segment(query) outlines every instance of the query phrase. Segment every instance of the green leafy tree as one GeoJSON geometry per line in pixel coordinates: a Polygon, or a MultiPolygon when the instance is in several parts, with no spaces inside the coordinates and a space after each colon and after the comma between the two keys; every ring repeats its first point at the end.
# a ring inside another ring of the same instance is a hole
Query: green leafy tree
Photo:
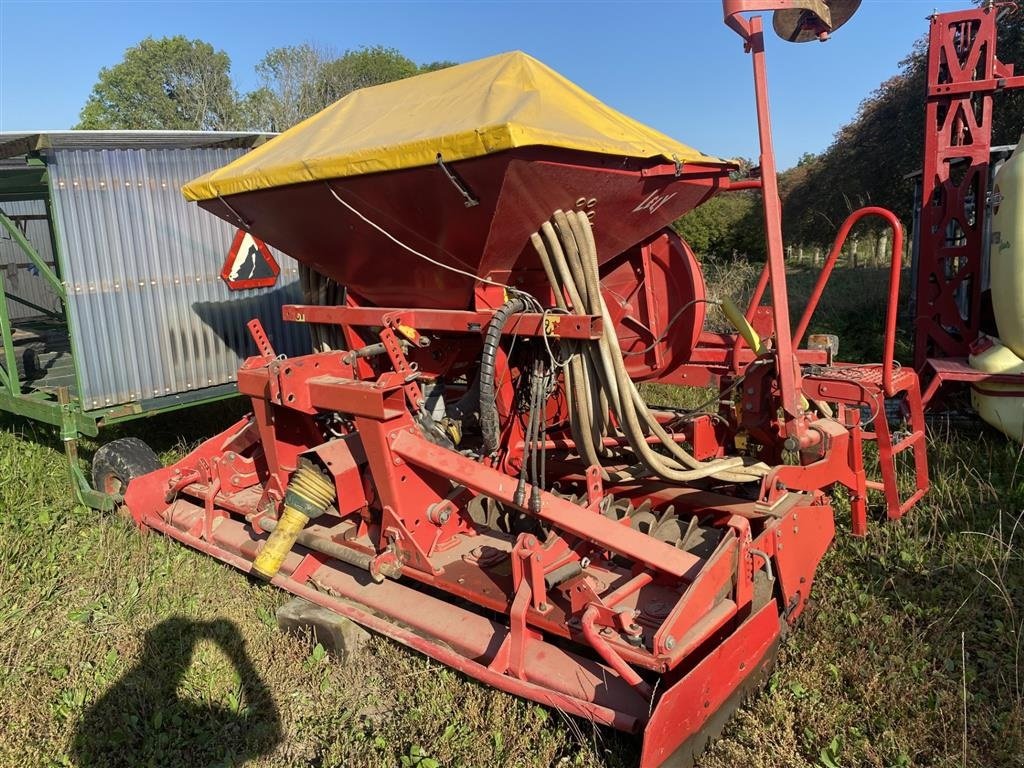
{"type": "Polygon", "coordinates": [[[673,226],[697,253],[706,256],[754,255],[763,252],[763,229],[759,197],[749,192],[734,192],[720,194],[679,219],[673,226]]]}
{"type": "Polygon", "coordinates": [[[147,38],[126,51],[121,63],[100,70],[98,79],[81,113],[77,129],[141,129],[214,130],[236,128],[238,111],[237,97],[230,75],[230,60],[227,54],[202,41],[177,36],[157,39],[147,38]]]}
{"type": "Polygon", "coordinates": [[[293,46],[271,49],[255,67],[262,86],[248,94],[242,102],[242,110],[245,123],[252,128],[279,131],[284,130],[318,111],[328,104],[327,96],[318,89],[324,68],[333,58],[333,54],[326,49],[306,43],[293,46]]]}
{"type": "MultiPolygon", "coordinates": [[[[1024,128],[1024,89],[998,92],[994,97],[994,123],[993,144],[1012,144],[1017,143],[1024,128]]],[[[1002,62],[1016,64],[1015,71],[1019,75],[1024,69],[1024,20],[1018,12],[1003,18],[1000,22],[997,43],[997,55],[1002,62]]]]}
{"type": "Polygon", "coordinates": [[[238,124],[240,130],[275,132],[290,126],[280,121],[281,108],[276,96],[269,88],[260,87],[244,95],[239,101],[237,106],[238,124]]]}
{"type": "MultiPolygon", "coordinates": [[[[927,49],[926,39],[922,37],[901,64],[897,74],[884,82],[862,102],[854,119],[839,129],[832,144],[819,155],[801,157],[797,167],[786,172],[780,181],[784,200],[784,229],[789,242],[828,245],[848,214],[864,205],[879,205],[892,209],[908,227],[912,216],[914,174],[921,170],[923,159],[927,49]]],[[[993,121],[993,144],[1017,143],[1024,125],[1024,91],[1016,90],[997,94],[994,98],[993,121]]],[[[999,21],[997,52],[1002,62],[1021,64],[1024,60],[1024,18],[1010,14],[999,21]]],[[[878,225],[869,221],[867,229],[878,225]]]]}
{"type": "Polygon", "coordinates": [[[398,80],[418,74],[420,69],[413,61],[395,49],[381,46],[372,46],[349,51],[324,66],[316,83],[316,93],[324,100],[323,106],[330,104],[355,90],[398,80]]]}
{"type": "Polygon", "coordinates": [[[457,64],[458,63],[450,60],[441,60],[422,64],[419,68],[419,73],[431,72],[447,68],[457,64]]]}
{"type": "MultiPolygon", "coordinates": [[[[676,221],[672,226],[699,255],[706,256],[758,255],[764,252],[762,208],[759,195],[751,192],[729,192],[717,195],[676,221]]],[[[737,178],[746,176],[754,165],[749,159],[737,158],[731,161],[740,169],[732,175],[737,178]]]]}
{"type": "Polygon", "coordinates": [[[418,65],[395,49],[378,46],[359,49],[336,56],[328,50],[306,43],[299,45],[272,49],[256,66],[260,87],[246,95],[239,104],[241,121],[248,129],[282,131],[323,109],[354,90],[452,66],[455,62],[439,61],[418,65]]]}

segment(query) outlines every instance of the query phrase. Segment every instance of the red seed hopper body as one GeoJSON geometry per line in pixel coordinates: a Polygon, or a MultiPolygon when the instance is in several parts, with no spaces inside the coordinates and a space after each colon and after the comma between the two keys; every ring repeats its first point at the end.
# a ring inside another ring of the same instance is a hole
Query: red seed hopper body
{"type": "MultiPolygon", "coordinates": [[[[838,482],[852,489],[856,520],[867,489],[861,456],[860,401],[869,384],[852,382],[856,365],[836,374],[827,348],[800,350],[790,336],[781,253],[773,245],[758,294],[746,314],[724,305],[739,334],[703,330],[707,298],[698,262],[668,224],[730,185],[731,167],[617,113],[527,56],[507,54],[353,94],[226,167],[187,185],[185,195],[301,261],[309,302],[284,308],[286,319],[309,324],[317,346],[311,355],[280,360],[256,320],[250,326],[259,352],[239,370],[238,385],[254,412],[177,463],[131,481],[124,499],[135,520],[400,641],[486,684],[642,737],[642,767],[687,763],[770,666],[781,630],[799,616],[835,527],[827,489],[838,482]],[[636,381],[702,386],[691,409],[649,406],[636,381]],[[757,306],[770,276],[777,309],[757,306]]],[[[763,57],[761,35],[750,34],[751,50],[763,57]]]]}
{"type": "Polygon", "coordinates": [[[441,165],[433,165],[256,191],[200,202],[207,209],[232,221],[227,204],[263,239],[344,286],[362,300],[380,306],[469,310],[477,305],[474,279],[433,265],[391,241],[337,201],[335,194],[416,251],[470,274],[503,282],[514,272],[518,278],[546,280],[529,237],[554,210],[583,210],[592,216],[599,253],[605,263],[665,227],[712,195],[727,177],[728,165],[683,167],[677,177],[674,163],[661,159],[622,158],[552,147],[527,147],[441,165]],[[455,183],[445,171],[459,174],[455,183]],[[467,194],[476,204],[467,205],[467,194]]]}

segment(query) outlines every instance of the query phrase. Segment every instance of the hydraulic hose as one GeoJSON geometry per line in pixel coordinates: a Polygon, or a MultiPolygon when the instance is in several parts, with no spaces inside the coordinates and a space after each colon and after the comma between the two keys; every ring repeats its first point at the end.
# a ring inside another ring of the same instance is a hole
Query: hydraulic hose
{"type": "Polygon", "coordinates": [[[585,242],[584,273],[591,286],[591,291],[598,290],[598,301],[597,314],[603,315],[605,334],[600,341],[602,358],[611,364],[610,375],[614,376],[622,398],[620,412],[621,422],[635,454],[658,475],[679,482],[687,482],[743,465],[740,458],[713,461],[705,464],[696,461],[665,432],[648,410],[638,390],[626,370],[626,366],[613,324],[609,322],[608,309],[599,291],[596,254],[591,253],[591,245],[587,242],[587,233],[582,225],[573,226],[573,232],[585,242]],[[690,469],[683,469],[670,459],[654,452],[646,441],[646,431],[653,431],[668,448],[675,458],[680,460],[690,469]]]}
{"type": "Polygon", "coordinates": [[[574,312],[602,316],[605,332],[597,342],[585,343],[576,363],[567,367],[567,387],[573,394],[570,410],[574,438],[584,459],[599,466],[596,446],[602,446],[608,413],[597,415],[597,408],[611,409],[627,441],[644,468],[667,480],[686,482],[710,476],[729,482],[748,482],[758,480],[769,469],[761,463],[746,467],[741,457],[700,462],[680,446],[651,413],[627,371],[614,327],[600,289],[597,252],[589,220],[584,213],[556,211],[551,222],[545,222],[532,241],[540,257],[560,308],[568,309],[562,296],[567,296],[574,312]],[[670,455],[655,452],[646,440],[652,433],[670,455]]]}
{"type": "MultiPolygon", "coordinates": [[[[586,281],[582,266],[581,249],[573,232],[569,218],[563,211],[556,211],[553,220],[563,245],[568,268],[579,294],[582,304],[581,310],[589,314],[594,314],[596,298],[592,287],[586,281]]],[[[602,372],[589,353],[585,358],[584,372],[587,384],[588,403],[590,407],[592,440],[599,454],[604,454],[603,439],[606,435],[607,425],[607,398],[603,393],[609,389],[607,385],[602,386],[602,372]]]]}
{"type": "Polygon", "coordinates": [[[480,375],[479,419],[485,453],[490,454],[498,449],[500,430],[495,394],[495,375],[496,355],[503,329],[512,315],[525,312],[528,306],[522,297],[512,297],[495,312],[486,330],[481,358],[480,375]]]}
{"type": "MultiPolygon", "coordinates": [[[[578,409],[579,403],[574,392],[574,360],[577,356],[575,350],[563,367],[564,381],[564,390],[569,416],[569,424],[575,445],[579,447],[583,445],[583,440],[580,435],[581,418],[578,409]]],[[[560,311],[568,313],[567,304],[559,281],[556,277],[552,261],[540,233],[534,233],[531,237],[531,241],[539,257],[553,291],[556,306],[560,311]]]]}
{"type": "MultiPolygon", "coordinates": [[[[599,286],[597,287],[598,293],[593,304],[583,303],[581,292],[576,284],[559,239],[550,223],[546,221],[542,229],[548,239],[554,261],[570,295],[577,314],[600,314],[596,301],[600,298],[599,286]]],[[[613,410],[618,411],[619,405],[619,395],[617,383],[609,370],[597,365],[595,360],[595,367],[601,377],[601,385],[607,392],[613,410]]],[[[575,240],[571,227],[563,227],[563,237],[568,241],[575,240]]],[[[574,242],[574,253],[579,254],[578,242],[574,242]]],[[[579,272],[585,277],[582,265],[579,272]]],[[[590,405],[592,413],[594,404],[591,400],[590,405]]],[[[557,211],[555,220],[557,224],[558,218],[557,211]]],[[[594,345],[588,345],[591,351],[594,345]]],[[[592,295],[588,291],[588,298],[592,295]]]]}
{"type": "MultiPolygon", "coordinates": [[[[628,394],[628,398],[624,396],[620,411],[628,428],[627,435],[637,454],[663,477],[683,482],[712,475],[726,481],[747,482],[758,479],[763,473],[731,472],[727,470],[742,467],[743,460],[738,457],[704,463],[696,460],[669,435],[649,410],[634,383],[628,376],[614,326],[609,320],[608,308],[599,294],[600,307],[597,312],[605,318],[606,337],[601,342],[602,353],[610,362],[621,391],[628,394]],[[648,433],[654,433],[671,455],[671,459],[654,452],[644,439],[648,433]]],[[[583,251],[586,255],[583,265],[584,273],[593,289],[599,286],[596,252],[588,219],[585,226],[577,216],[574,233],[586,243],[583,251]]]]}
{"type": "MultiPolygon", "coordinates": [[[[656,462],[673,469],[676,462],[690,470],[684,472],[691,475],[690,479],[711,475],[719,479],[730,482],[749,482],[759,480],[769,470],[763,463],[745,468],[743,458],[721,459],[708,462],[700,462],[691,455],[668,434],[650,411],[635,385],[628,375],[615,329],[603,299],[599,294],[600,310],[609,333],[603,348],[606,354],[611,358],[620,387],[625,388],[632,400],[633,412],[644,421],[641,430],[636,436],[640,441],[641,451],[647,456],[653,455],[656,462]],[[647,432],[654,433],[675,462],[670,461],[650,449],[644,437],[647,432]]],[[[593,286],[599,286],[597,254],[589,219],[582,214],[576,217],[579,227],[576,231],[586,242],[585,252],[589,257],[584,263],[584,271],[593,286]]],[[[673,472],[678,480],[686,481],[677,472],[673,472]]],[[[624,404],[627,414],[630,407],[624,404]]]]}
{"type": "Polygon", "coordinates": [[[269,581],[278,573],[285,558],[291,550],[308,521],[322,514],[336,498],[335,485],[311,465],[303,465],[298,468],[291,478],[284,500],[283,509],[270,535],[254,561],[252,568],[253,573],[269,581]]]}
{"type": "MultiPolygon", "coordinates": [[[[593,429],[591,425],[595,409],[589,394],[589,382],[585,379],[584,368],[586,363],[580,354],[573,354],[564,368],[566,397],[570,418],[570,427],[578,453],[589,466],[601,466],[597,448],[593,441],[593,429]]],[[[558,261],[558,273],[562,278],[569,277],[568,267],[563,260],[554,260],[539,232],[535,233],[530,239],[540,258],[552,287],[558,309],[568,311],[563,292],[563,284],[557,276],[553,262],[558,261]]],[[[558,240],[548,223],[547,228],[542,230],[555,250],[559,247],[558,240]]],[[[580,298],[572,284],[569,301],[580,298]]],[[[602,469],[602,479],[609,480],[607,472],[602,469]]]]}

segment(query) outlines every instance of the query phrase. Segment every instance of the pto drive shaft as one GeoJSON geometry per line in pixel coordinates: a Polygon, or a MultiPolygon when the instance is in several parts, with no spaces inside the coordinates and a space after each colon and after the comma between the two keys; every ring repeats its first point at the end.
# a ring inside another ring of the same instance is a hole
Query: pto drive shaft
{"type": "Polygon", "coordinates": [[[284,507],[274,529],[253,563],[252,570],[255,574],[269,581],[278,573],[284,560],[309,520],[321,515],[336,498],[336,487],[311,466],[305,465],[298,468],[291,479],[284,501],[284,507]]]}

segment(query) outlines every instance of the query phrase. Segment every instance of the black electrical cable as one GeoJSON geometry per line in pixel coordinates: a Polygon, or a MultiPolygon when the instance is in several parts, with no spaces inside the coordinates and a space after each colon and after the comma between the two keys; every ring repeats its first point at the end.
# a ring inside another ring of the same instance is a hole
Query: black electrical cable
{"type": "Polygon", "coordinates": [[[721,302],[715,300],[704,298],[700,298],[691,300],[682,306],[672,317],[668,322],[660,335],[650,344],[646,347],[640,350],[622,353],[624,357],[642,355],[647,353],[654,349],[657,345],[666,339],[673,325],[683,313],[691,307],[699,303],[705,303],[717,305],[721,302]]]}
{"type": "Polygon", "coordinates": [[[543,388],[544,384],[543,367],[539,358],[534,361],[532,381],[531,423],[533,421],[533,436],[530,446],[531,470],[531,480],[532,486],[530,506],[533,512],[535,507],[539,507],[539,487],[540,481],[538,469],[538,450],[536,444],[538,439],[543,416],[542,408],[545,401],[543,388]]]}
{"type": "Polygon", "coordinates": [[[495,398],[495,370],[497,350],[504,327],[513,314],[524,312],[529,308],[524,298],[513,297],[494,313],[485,333],[480,369],[480,384],[479,417],[484,453],[490,454],[498,449],[500,430],[499,420],[495,398]]]}
{"type": "Polygon", "coordinates": [[[530,465],[530,459],[534,441],[536,440],[535,427],[536,422],[535,418],[537,394],[536,378],[530,376],[528,388],[527,425],[524,437],[524,445],[518,482],[513,501],[516,506],[525,506],[527,477],[530,465]]]}
{"type": "Polygon", "coordinates": [[[551,379],[552,373],[548,370],[545,374],[543,391],[545,392],[541,410],[540,458],[540,473],[539,484],[542,490],[546,490],[546,446],[547,424],[547,401],[550,394],[549,389],[551,385],[551,379]]]}
{"type": "Polygon", "coordinates": [[[540,446],[534,450],[535,457],[538,450],[540,454],[540,471],[535,480],[531,497],[531,511],[538,515],[541,509],[541,491],[546,488],[546,438],[547,404],[549,396],[549,391],[551,372],[544,368],[543,361],[539,365],[541,374],[539,389],[539,418],[538,429],[540,446]]]}

